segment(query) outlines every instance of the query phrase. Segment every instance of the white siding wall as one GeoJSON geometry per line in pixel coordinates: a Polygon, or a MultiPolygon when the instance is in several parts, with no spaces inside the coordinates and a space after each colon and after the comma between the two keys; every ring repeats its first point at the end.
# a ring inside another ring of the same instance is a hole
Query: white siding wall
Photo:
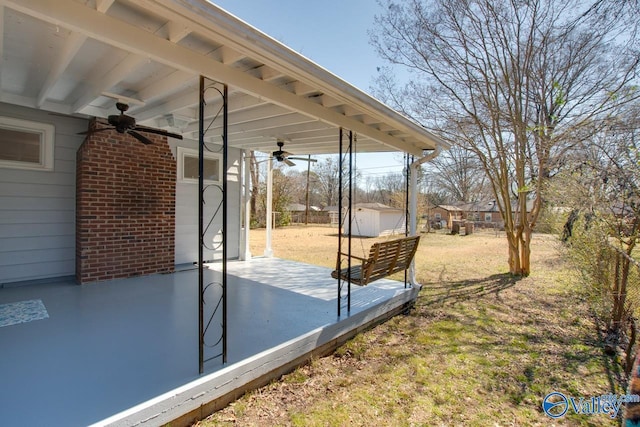
{"type": "Polygon", "coordinates": [[[55,128],[54,171],[41,171],[0,168],[0,286],[4,283],[53,277],[75,275],[75,184],[76,152],[85,137],[76,134],[87,129],[87,121],[62,117],[35,110],[0,103],[0,115],[33,121],[53,124],[55,128]]]}
{"type": "MultiPolygon", "coordinates": [[[[175,260],[176,264],[191,263],[198,261],[198,183],[181,183],[179,178],[176,184],[176,239],[175,260]]],[[[242,179],[240,175],[240,167],[241,151],[236,149],[229,149],[228,192],[228,215],[227,219],[228,233],[228,258],[238,258],[239,254],[240,222],[240,183],[242,179]]],[[[208,222],[218,204],[218,191],[214,190],[210,193],[215,196],[215,202],[205,204],[205,223],[208,222]]],[[[220,239],[220,233],[222,226],[222,216],[220,212],[216,218],[216,222],[211,225],[211,239],[220,239]]],[[[177,153],[176,142],[182,147],[197,149],[197,141],[172,141],[172,149],[177,160],[177,153]]],[[[220,259],[222,251],[220,248],[215,254],[211,251],[205,251],[204,260],[220,259]]]]}
{"type": "MultiPolygon", "coordinates": [[[[13,282],[75,275],[75,210],[76,152],[85,137],[76,134],[87,129],[87,121],[48,114],[44,112],[0,103],[0,115],[53,124],[55,128],[55,162],[53,171],[40,171],[0,168],[0,285],[13,282]]],[[[197,238],[198,200],[197,185],[177,182],[176,187],[176,245],[175,258],[176,264],[195,262],[198,256],[197,238]]],[[[240,150],[229,149],[228,237],[229,258],[237,258],[239,254],[240,220],[240,150]]],[[[197,141],[171,141],[172,149],[176,155],[176,142],[185,147],[197,149],[197,141]]],[[[218,236],[222,225],[220,220],[211,226],[218,236]]],[[[205,259],[214,259],[214,253],[205,253],[205,259]]],[[[207,210],[212,210],[214,203],[207,205],[207,210]]]]}
{"type": "Polygon", "coordinates": [[[404,213],[400,212],[384,212],[383,210],[380,214],[380,226],[379,233],[380,235],[399,234],[403,234],[405,231],[405,222],[404,213]]]}
{"type": "MultiPolygon", "coordinates": [[[[352,236],[373,237],[383,236],[393,234],[403,234],[405,230],[405,225],[404,214],[401,212],[388,212],[362,208],[364,209],[354,210],[352,236]]],[[[348,223],[345,229],[345,233],[349,232],[348,223]]]]}
{"type": "MultiPolygon", "coordinates": [[[[368,209],[354,209],[352,220],[353,225],[352,236],[371,237],[377,237],[379,234],[379,213],[376,211],[368,209]]],[[[349,227],[345,226],[345,233],[349,233],[349,227]]],[[[348,221],[344,223],[348,225],[348,221]]]]}

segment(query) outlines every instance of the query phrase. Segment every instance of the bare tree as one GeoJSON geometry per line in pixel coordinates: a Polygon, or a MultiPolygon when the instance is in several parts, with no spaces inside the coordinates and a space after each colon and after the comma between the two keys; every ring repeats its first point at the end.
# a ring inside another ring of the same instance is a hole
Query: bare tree
{"type": "MultiPolygon", "coordinates": [[[[621,105],[639,96],[634,86],[638,61],[635,24],[625,8],[635,3],[573,0],[561,2],[554,0],[408,0],[401,2],[385,0],[385,15],[377,17],[372,41],[381,56],[392,63],[407,67],[414,73],[414,80],[398,94],[386,98],[454,144],[458,144],[474,153],[482,165],[504,221],[509,249],[509,269],[512,274],[527,276],[530,272],[530,245],[532,233],[543,205],[548,180],[557,170],[566,152],[589,137],[593,122],[611,114],[621,105]],[[532,209],[527,213],[527,201],[532,201],[532,209]]],[[[381,91],[398,89],[386,76],[382,81],[381,91]]]]}
{"type": "MultiPolygon", "coordinates": [[[[633,258],[634,252],[640,240],[640,123],[638,117],[639,109],[635,106],[614,118],[568,159],[567,166],[552,182],[550,200],[559,206],[570,206],[572,210],[565,225],[563,239],[567,242],[568,253],[585,278],[586,289],[594,299],[596,311],[607,327],[607,343],[612,346],[618,343],[627,326],[632,327],[626,354],[630,357],[635,337],[634,317],[640,305],[640,263],[633,258]]],[[[627,358],[627,372],[632,367],[627,358]]]]}
{"type": "Polygon", "coordinates": [[[391,172],[375,178],[375,184],[376,202],[382,203],[394,207],[402,207],[404,203],[405,181],[404,174],[391,172]]]}
{"type": "MultiPolygon", "coordinates": [[[[312,181],[314,185],[313,189],[320,199],[320,204],[327,206],[334,206],[338,204],[338,199],[340,184],[339,174],[340,174],[340,156],[334,156],[332,157],[327,157],[322,161],[315,164],[313,173],[314,175],[312,181]]],[[[342,175],[343,173],[342,184],[343,195],[345,198],[348,191],[348,162],[345,161],[342,166],[342,175]]],[[[354,195],[357,190],[356,185],[360,177],[360,173],[356,169],[354,179],[354,195]]]]}
{"type": "Polygon", "coordinates": [[[424,166],[427,171],[429,178],[437,189],[444,193],[449,201],[459,201],[472,202],[482,200],[490,193],[485,172],[476,156],[470,151],[458,146],[453,145],[449,151],[443,153],[424,166]]]}

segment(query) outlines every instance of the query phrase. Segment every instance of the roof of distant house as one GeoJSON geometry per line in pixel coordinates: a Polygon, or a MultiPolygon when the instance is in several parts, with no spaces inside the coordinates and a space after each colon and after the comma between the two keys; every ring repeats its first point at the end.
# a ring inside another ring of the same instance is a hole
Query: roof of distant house
{"type": "Polygon", "coordinates": [[[395,211],[402,211],[402,209],[396,208],[380,203],[357,203],[356,205],[355,203],[355,208],[367,209],[381,211],[388,211],[386,212],[395,211]]]}
{"type": "Polygon", "coordinates": [[[441,208],[448,211],[464,211],[464,209],[459,208],[461,207],[450,205],[437,205],[436,208],[441,208]]]}

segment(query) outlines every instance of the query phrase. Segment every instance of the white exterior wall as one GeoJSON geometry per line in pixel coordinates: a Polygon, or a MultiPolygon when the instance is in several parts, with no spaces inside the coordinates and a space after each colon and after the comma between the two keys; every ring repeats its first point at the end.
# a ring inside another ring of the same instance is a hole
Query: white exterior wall
{"type": "Polygon", "coordinates": [[[76,152],[85,137],[76,133],[87,130],[87,121],[54,115],[41,111],[0,103],[0,115],[55,125],[54,150],[54,167],[52,171],[25,170],[0,167],[0,284],[53,277],[75,275],[75,214],[76,152]]]}
{"type": "MultiPolygon", "coordinates": [[[[198,183],[182,183],[178,177],[176,184],[176,224],[175,247],[175,264],[181,264],[197,262],[198,258],[198,183]]],[[[238,258],[239,254],[241,194],[240,184],[242,179],[240,175],[241,150],[235,149],[229,149],[228,156],[229,167],[228,174],[228,213],[227,220],[228,258],[238,258]]],[[[216,200],[212,203],[207,193],[204,215],[206,225],[218,205],[220,192],[214,189],[207,190],[216,200]]],[[[221,238],[222,216],[221,211],[216,217],[216,221],[210,225],[210,241],[221,238]]],[[[177,143],[182,147],[197,150],[197,141],[189,140],[178,141],[172,140],[172,150],[177,159],[177,143]]],[[[222,248],[216,251],[204,250],[204,260],[221,259],[222,248]]],[[[214,242],[210,246],[215,248],[214,242]]]]}
{"type": "Polygon", "coordinates": [[[379,235],[404,234],[405,230],[405,216],[403,212],[387,212],[381,211],[380,213],[379,228],[379,235]]]}
{"type": "MultiPolygon", "coordinates": [[[[352,236],[371,237],[375,237],[396,234],[404,234],[405,230],[405,218],[404,213],[396,211],[387,212],[383,210],[379,210],[364,208],[359,208],[354,211],[352,220],[353,224],[352,236]]],[[[347,222],[345,222],[345,233],[349,233],[349,227],[347,222]]]]}
{"type": "MultiPolygon", "coordinates": [[[[379,234],[379,212],[377,211],[364,208],[357,208],[359,209],[354,209],[352,219],[353,226],[352,235],[354,236],[369,237],[377,237],[379,234]]],[[[349,233],[348,220],[345,223],[345,233],[349,233]]]]}
{"type": "MultiPolygon", "coordinates": [[[[76,153],[85,138],[77,133],[86,131],[88,123],[84,120],[53,115],[41,111],[0,103],[0,115],[55,125],[54,152],[54,169],[50,171],[24,170],[0,167],[0,286],[8,283],[75,275],[75,207],[76,185],[76,153]]],[[[176,182],[176,237],[175,260],[177,264],[197,261],[198,256],[197,235],[198,203],[197,184],[187,184],[176,182]]],[[[237,258],[239,254],[240,216],[240,150],[229,149],[229,173],[228,220],[229,258],[237,258]]],[[[196,149],[197,141],[174,141],[171,149],[176,154],[176,142],[183,146],[196,149]]],[[[218,233],[221,228],[221,215],[220,220],[212,226],[218,233]]],[[[213,253],[205,253],[205,259],[213,259],[213,253]]],[[[207,208],[213,209],[212,203],[207,208]]]]}

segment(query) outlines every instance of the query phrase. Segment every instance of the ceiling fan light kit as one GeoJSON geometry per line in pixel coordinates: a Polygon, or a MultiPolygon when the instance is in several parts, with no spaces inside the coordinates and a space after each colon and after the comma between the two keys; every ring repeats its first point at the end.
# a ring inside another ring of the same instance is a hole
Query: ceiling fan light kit
{"type": "Polygon", "coordinates": [[[289,166],[296,166],[291,160],[298,160],[310,162],[314,163],[318,161],[316,159],[297,157],[288,157],[292,154],[283,150],[284,145],[284,141],[278,140],[277,143],[279,149],[273,152],[272,151],[272,156],[279,162],[283,162],[289,166]]]}
{"type": "Polygon", "coordinates": [[[124,114],[130,108],[127,104],[120,102],[116,102],[116,108],[120,111],[120,115],[109,115],[107,119],[108,122],[112,127],[101,128],[79,133],[86,135],[108,130],[114,130],[122,134],[126,133],[137,139],[139,141],[146,145],[152,144],[152,141],[138,132],[142,132],[160,135],[182,140],[183,136],[163,130],[137,125],[134,117],[124,114]]]}

